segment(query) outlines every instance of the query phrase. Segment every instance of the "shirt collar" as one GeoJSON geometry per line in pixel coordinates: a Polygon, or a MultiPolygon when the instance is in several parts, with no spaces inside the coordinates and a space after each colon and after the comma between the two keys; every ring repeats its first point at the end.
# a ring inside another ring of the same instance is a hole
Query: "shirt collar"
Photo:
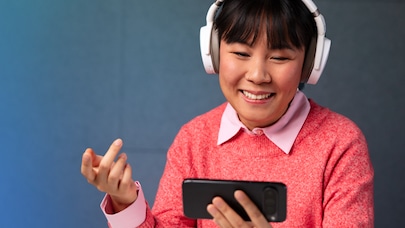
{"type": "Polygon", "coordinates": [[[222,116],[218,137],[217,145],[221,145],[233,137],[242,129],[250,134],[261,134],[258,132],[263,132],[267,137],[271,141],[287,154],[289,153],[294,142],[299,132],[307,117],[310,110],[310,105],[308,99],[301,91],[297,91],[297,92],[290,105],[286,113],[275,123],[269,127],[261,128],[256,128],[251,131],[240,121],[234,108],[228,103],[222,116]]]}

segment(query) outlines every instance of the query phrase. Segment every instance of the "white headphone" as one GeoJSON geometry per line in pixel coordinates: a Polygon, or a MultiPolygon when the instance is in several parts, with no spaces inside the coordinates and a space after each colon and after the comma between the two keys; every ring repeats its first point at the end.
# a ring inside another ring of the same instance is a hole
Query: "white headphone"
{"type": "MultiPolygon", "coordinates": [[[[205,69],[208,74],[217,74],[219,67],[219,41],[218,32],[213,27],[215,16],[218,9],[223,4],[224,0],[217,0],[209,9],[206,18],[206,25],[200,28],[200,45],[203,64],[205,69]]],[[[309,61],[310,68],[308,75],[303,75],[302,82],[310,84],[316,84],[320,77],[327,61],[331,44],[331,41],[325,37],[326,30],[326,26],[324,18],[320,13],[315,4],[310,0],[302,0],[302,1],[313,15],[316,25],[318,33],[316,43],[315,54],[312,67],[312,61],[309,61]]],[[[308,60],[306,60],[306,61],[308,65],[308,60]]]]}

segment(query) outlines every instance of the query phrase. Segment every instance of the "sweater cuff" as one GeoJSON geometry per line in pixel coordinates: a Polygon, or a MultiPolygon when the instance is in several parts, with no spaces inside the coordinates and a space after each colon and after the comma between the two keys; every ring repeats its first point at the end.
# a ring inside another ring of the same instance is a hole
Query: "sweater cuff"
{"type": "Polygon", "coordinates": [[[146,216],[146,204],[143,192],[141,186],[139,182],[134,182],[138,188],[138,196],[134,203],[133,203],[125,209],[117,213],[113,214],[109,214],[108,212],[111,211],[112,204],[110,196],[107,193],[103,199],[100,206],[108,222],[109,227],[112,228],[116,227],[123,228],[130,228],[137,227],[142,224],[145,220],[146,216]]]}

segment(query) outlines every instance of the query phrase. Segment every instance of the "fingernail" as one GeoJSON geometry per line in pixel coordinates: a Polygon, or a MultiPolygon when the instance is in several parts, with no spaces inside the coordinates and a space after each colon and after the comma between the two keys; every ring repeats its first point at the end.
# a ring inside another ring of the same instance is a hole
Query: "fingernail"
{"type": "Polygon", "coordinates": [[[121,139],[117,139],[114,141],[114,145],[119,146],[123,145],[122,144],[122,140],[121,139]]]}

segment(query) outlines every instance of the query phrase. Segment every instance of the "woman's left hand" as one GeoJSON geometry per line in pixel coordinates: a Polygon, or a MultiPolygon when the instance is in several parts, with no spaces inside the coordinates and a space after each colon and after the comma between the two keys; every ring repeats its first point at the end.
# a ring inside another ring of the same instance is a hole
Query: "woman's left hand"
{"type": "Polygon", "coordinates": [[[273,227],[270,224],[256,206],[243,191],[237,190],[234,194],[235,199],[239,202],[246,212],[250,218],[251,222],[244,221],[221,197],[216,197],[212,200],[212,204],[207,205],[207,210],[211,215],[216,224],[223,228],[229,228],[233,227],[238,228],[253,228],[251,227],[260,228],[269,228],[273,227]]]}

